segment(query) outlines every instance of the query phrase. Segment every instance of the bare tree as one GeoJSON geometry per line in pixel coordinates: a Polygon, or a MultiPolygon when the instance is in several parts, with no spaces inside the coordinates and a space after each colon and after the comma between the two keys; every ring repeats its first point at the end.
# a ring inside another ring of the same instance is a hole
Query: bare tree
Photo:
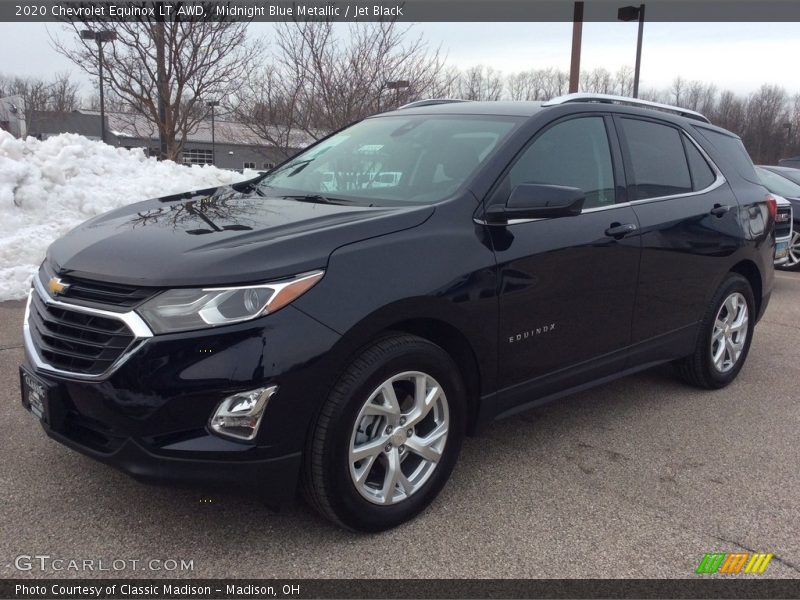
{"type": "Polygon", "coordinates": [[[773,164],[780,158],[785,146],[785,133],[784,125],[789,121],[788,96],[785,90],[778,86],[764,84],[760,89],[749,96],[747,102],[745,110],[745,124],[742,138],[755,161],[773,164]]]}
{"type": "Polygon", "coordinates": [[[482,65],[478,65],[468,69],[461,74],[458,81],[458,87],[459,97],[466,100],[488,100],[493,101],[498,100],[502,97],[504,89],[503,79],[501,72],[496,70],[491,67],[486,67],[482,65]]]}
{"type": "Polygon", "coordinates": [[[607,94],[611,94],[614,90],[615,84],[614,79],[609,71],[601,67],[588,71],[581,72],[581,90],[585,92],[607,94]]]}
{"type": "Polygon", "coordinates": [[[682,102],[686,86],[686,82],[682,77],[678,76],[673,81],[668,91],[669,103],[680,106],[682,102]]]}
{"type": "MultiPolygon", "coordinates": [[[[115,31],[117,39],[104,45],[104,84],[134,113],[142,116],[151,124],[166,146],[166,158],[175,160],[179,158],[187,137],[207,115],[206,102],[222,98],[234,91],[261,55],[261,44],[246,41],[247,23],[208,21],[198,17],[176,17],[171,21],[105,22],[101,27],[115,31]],[[163,103],[163,111],[159,105],[159,97],[163,103]]],[[[54,40],[56,49],[93,77],[98,77],[98,48],[94,40],[82,40],[78,30],[94,25],[76,22],[66,26],[81,42],[76,50],[62,40],[54,40]]]]}
{"type": "Polygon", "coordinates": [[[315,139],[367,116],[420,97],[451,95],[455,73],[446,69],[439,49],[430,49],[422,35],[413,37],[411,27],[389,21],[343,25],[325,21],[278,23],[273,51],[274,61],[252,73],[231,104],[232,111],[258,138],[266,140],[286,156],[298,147],[299,134],[315,139]],[[345,35],[337,35],[345,26],[345,35]]]}
{"type": "Polygon", "coordinates": [[[49,92],[48,109],[59,112],[69,112],[77,109],[80,104],[79,91],[80,87],[78,83],[71,80],[69,74],[65,72],[57,75],[53,82],[49,85],[49,92]]]}
{"type": "Polygon", "coordinates": [[[548,68],[549,69],[539,70],[535,73],[541,93],[540,98],[546,100],[568,93],[569,77],[569,73],[560,69],[548,68]]]}
{"type": "Polygon", "coordinates": [[[614,89],[616,94],[629,97],[633,95],[634,79],[634,69],[629,66],[623,66],[618,70],[614,76],[614,89]]]}
{"type": "Polygon", "coordinates": [[[713,111],[715,106],[717,92],[716,86],[698,81],[685,82],[685,91],[679,105],[688,109],[705,113],[713,111]]]}
{"type": "Polygon", "coordinates": [[[69,82],[67,75],[59,75],[53,83],[37,78],[16,77],[10,78],[4,77],[0,83],[0,97],[11,96],[20,96],[23,101],[26,124],[30,128],[32,116],[34,112],[49,110],[67,111],[77,109],[77,85],[69,82]]]}
{"type": "Polygon", "coordinates": [[[460,72],[457,67],[451,65],[442,67],[431,83],[429,94],[430,98],[458,98],[458,81],[460,76],[460,72]]]}
{"type": "Polygon", "coordinates": [[[273,65],[268,65],[249,77],[236,96],[232,110],[238,121],[246,125],[252,137],[252,142],[264,141],[276,150],[280,158],[287,158],[293,154],[296,149],[304,145],[297,136],[308,128],[308,117],[300,101],[304,93],[302,77],[287,77],[273,65]]]}
{"type": "Polygon", "coordinates": [[[510,74],[507,78],[506,83],[506,89],[510,100],[517,101],[535,100],[536,90],[531,71],[523,72],[510,74]]]}
{"type": "Polygon", "coordinates": [[[726,90],[721,93],[713,110],[705,114],[716,124],[742,136],[745,122],[745,103],[730,90],[726,90]]]}

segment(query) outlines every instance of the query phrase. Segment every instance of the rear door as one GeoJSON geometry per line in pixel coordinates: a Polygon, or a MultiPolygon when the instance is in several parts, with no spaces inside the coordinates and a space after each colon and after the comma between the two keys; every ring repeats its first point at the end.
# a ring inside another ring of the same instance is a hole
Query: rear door
{"type": "MultiPolygon", "coordinates": [[[[519,221],[503,226],[487,225],[497,258],[500,278],[499,301],[499,388],[531,392],[524,402],[558,389],[603,375],[586,367],[594,359],[614,353],[629,344],[640,251],[637,219],[631,207],[624,203],[622,162],[611,118],[600,114],[581,114],[556,121],[539,132],[513,162],[490,197],[488,204],[505,203],[514,187],[523,183],[553,184],[580,188],[587,194],[583,212],[577,216],[519,221]],[[559,382],[557,371],[570,380],[559,382]]],[[[499,396],[499,413],[522,401],[512,393],[499,396]]],[[[606,371],[620,366],[607,362],[606,371]]]]}
{"type": "MultiPolygon", "coordinates": [[[[671,123],[635,116],[615,115],[626,166],[628,195],[641,227],[642,254],[632,331],[632,343],[660,338],[665,342],[661,349],[664,354],[688,352],[683,346],[692,342],[693,327],[702,317],[715,284],[730,255],[738,249],[741,237],[736,199],[719,171],[702,149],[686,132],[671,123]]],[[[652,360],[670,356],[653,356],[652,360]]]]}

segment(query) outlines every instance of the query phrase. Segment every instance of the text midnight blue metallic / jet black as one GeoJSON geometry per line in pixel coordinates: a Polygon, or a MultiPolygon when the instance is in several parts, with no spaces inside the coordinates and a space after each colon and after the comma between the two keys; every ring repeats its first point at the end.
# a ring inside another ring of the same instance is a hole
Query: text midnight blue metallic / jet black
{"type": "Polygon", "coordinates": [[[758,319],[765,311],[773,285],[775,201],[761,185],[740,140],[694,113],[612,97],[569,96],[549,102],[424,102],[372,117],[333,134],[261,177],[240,184],[140,202],[94,218],[52,244],[31,291],[24,325],[26,361],[21,367],[22,401],[55,440],[137,477],[179,483],[216,483],[249,487],[274,506],[289,502],[300,489],[319,512],[344,526],[370,532],[396,526],[424,509],[442,488],[455,465],[463,439],[491,421],[653,365],[672,362],[684,380],[704,388],[720,388],[733,381],[744,364],[758,319]]]}

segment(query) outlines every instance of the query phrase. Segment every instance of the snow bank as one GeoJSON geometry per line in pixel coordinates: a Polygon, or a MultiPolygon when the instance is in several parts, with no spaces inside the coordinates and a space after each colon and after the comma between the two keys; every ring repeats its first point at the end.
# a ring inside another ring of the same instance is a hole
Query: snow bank
{"type": "Polygon", "coordinates": [[[143,150],[118,148],[73,134],[63,134],[41,141],[31,138],[21,141],[0,129],[0,301],[24,297],[29,289],[32,276],[44,257],[47,246],[54,240],[84,221],[100,213],[140,200],[235,182],[256,175],[252,173],[246,175],[209,166],[186,166],[145,157],[143,150]]]}

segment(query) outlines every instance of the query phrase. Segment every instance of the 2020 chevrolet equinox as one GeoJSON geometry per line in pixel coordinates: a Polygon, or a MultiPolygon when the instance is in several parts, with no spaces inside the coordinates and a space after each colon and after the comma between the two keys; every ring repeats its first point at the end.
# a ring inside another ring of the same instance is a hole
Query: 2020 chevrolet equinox
{"type": "Polygon", "coordinates": [[[140,202],[91,219],[51,245],[30,293],[25,319],[26,364],[21,366],[22,401],[53,439],[142,479],[245,485],[276,506],[292,499],[299,487],[322,514],[348,528],[373,532],[393,527],[417,514],[439,493],[454,468],[464,436],[489,422],[598,383],[670,361],[688,383],[718,389],[735,379],[746,359],[756,323],[766,309],[773,284],[775,202],[764,189],[740,140],[694,112],[615,97],[572,95],[547,102],[421,102],[363,120],[320,141],[259,179],[233,185],[140,202]]]}

